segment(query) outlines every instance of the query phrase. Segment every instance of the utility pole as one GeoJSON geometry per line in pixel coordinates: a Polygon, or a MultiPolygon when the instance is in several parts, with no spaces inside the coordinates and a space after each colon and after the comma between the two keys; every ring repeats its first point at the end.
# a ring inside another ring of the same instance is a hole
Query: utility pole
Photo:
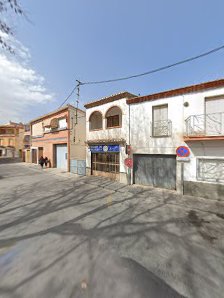
{"type": "Polygon", "coordinates": [[[78,108],[80,96],[80,88],[81,82],[78,80],[76,80],[77,84],[77,93],[76,108],[76,121],[75,123],[77,126],[78,122],[78,108]]]}

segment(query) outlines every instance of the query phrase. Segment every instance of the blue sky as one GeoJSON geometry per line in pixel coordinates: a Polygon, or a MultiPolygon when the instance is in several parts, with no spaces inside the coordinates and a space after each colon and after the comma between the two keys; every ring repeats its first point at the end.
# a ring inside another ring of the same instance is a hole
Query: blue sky
{"type": "MultiPolygon", "coordinates": [[[[87,81],[109,79],[131,75],[169,64],[201,53],[224,44],[223,30],[224,24],[223,12],[224,4],[223,0],[201,1],[159,0],[155,1],[145,0],[115,0],[111,1],[99,0],[40,0],[36,1],[22,0],[20,2],[31,22],[21,19],[16,21],[16,38],[28,49],[30,54],[29,65],[37,74],[45,78],[43,85],[47,93],[51,94],[52,100],[46,99],[23,108],[26,113],[18,112],[22,120],[26,121],[58,107],[75,84],[75,80],[87,81]]],[[[126,90],[132,93],[143,95],[224,77],[224,50],[208,57],[152,75],[112,84],[81,86],[81,107],[86,102],[126,90]]],[[[76,98],[72,97],[68,102],[72,103],[76,98]]]]}

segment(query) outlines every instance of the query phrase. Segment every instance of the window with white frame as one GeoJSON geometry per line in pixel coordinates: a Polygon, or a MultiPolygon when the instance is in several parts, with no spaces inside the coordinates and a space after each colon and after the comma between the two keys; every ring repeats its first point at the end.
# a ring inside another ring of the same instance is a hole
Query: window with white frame
{"type": "Polygon", "coordinates": [[[155,137],[159,137],[170,136],[171,134],[171,122],[172,121],[168,120],[168,106],[166,103],[165,105],[153,106],[152,109],[152,136],[155,137]]]}
{"type": "Polygon", "coordinates": [[[59,123],[58,127],[59,129],[63,129],[67,128],[67,123],[66,118],[62,118],[58,120],[59,122],[57,123],[59,123]]]}

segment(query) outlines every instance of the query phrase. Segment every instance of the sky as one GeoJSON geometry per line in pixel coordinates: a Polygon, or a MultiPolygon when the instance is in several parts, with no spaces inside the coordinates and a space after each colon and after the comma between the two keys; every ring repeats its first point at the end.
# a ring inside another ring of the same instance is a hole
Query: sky
{"type": "MultiPolygon", "coordinates": [[[[36,1],[20,0],[21,5],[27,17],[16,17],[11,14],[8,18],[15,31],[14,37],[9,39],[16,49],[16,55],[10,55],[0,48],[0,124],[10,121],[18,121],[27,122],[34,118],[58,108],[75,85],[77,79],[83,82],[112,79],[137,74],[194,56],[220,46],[224,44],[224,38],[223,34],[224,22],[223,14],[224,0],[190,0],[186,1],[174,0],[137,0],[114,0],[110,1],[100,0],[40,0],[36,1]]],[[[80,108],[86,103],[113,94],[125,91],[139,95],[144,95],[203,82],[224,78],[224,50],[196,61],[151,75],[134,79],[109,84],[80,86],[80,108]]],[[[74,105],[76,99],[75,93],[67,102],[74,105]]]]}

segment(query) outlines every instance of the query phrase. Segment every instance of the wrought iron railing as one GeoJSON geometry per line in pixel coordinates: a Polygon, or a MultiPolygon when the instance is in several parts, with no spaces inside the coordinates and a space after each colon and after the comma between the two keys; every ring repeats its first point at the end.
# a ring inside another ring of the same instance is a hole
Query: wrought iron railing
{"type": "Polygon", "coordinates": [[[188,136],[219,136],[224,135],[224,112],[219,112],[221,113],[204,114],[198,115],[192,115],[188,117],[185,121],[186,126],[186,130],[185,135],[188,136]]]}
{"type": "Polygon", "coordinates": [[[172,124],[171,120],[162,120],[158,121],[154,121],[152,124],[152,136],[155,137],[164,137],[171,136],[172,134],[172,124]]]}

